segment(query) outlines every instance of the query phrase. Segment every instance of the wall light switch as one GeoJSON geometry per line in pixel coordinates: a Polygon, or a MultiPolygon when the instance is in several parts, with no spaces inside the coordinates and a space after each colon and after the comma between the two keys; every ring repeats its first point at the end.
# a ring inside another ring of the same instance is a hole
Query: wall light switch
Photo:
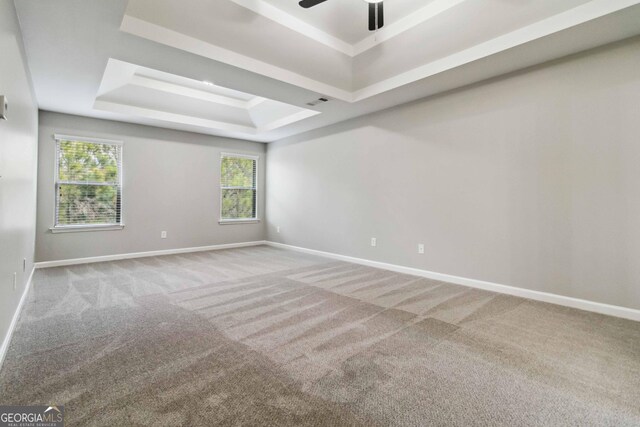
{"type": "Polygon", "coordinates": [[[424,254],[425,252],[425,248],[424,244],[418,244],[418,253],[420,254],[424,254]]]}
{"type": "Polygon", "coordinates": [[[161,237],[162,239],[166,239],[167,237],[167,233],[166,231],[162,231],[161,233],[161,237]]]}
{"type": "Polygon", "coordinates": [[[371,245],[372,247],[376,247],[377,245],[377,238],[373,237],[372,239],[371,237],[371,245]]]}

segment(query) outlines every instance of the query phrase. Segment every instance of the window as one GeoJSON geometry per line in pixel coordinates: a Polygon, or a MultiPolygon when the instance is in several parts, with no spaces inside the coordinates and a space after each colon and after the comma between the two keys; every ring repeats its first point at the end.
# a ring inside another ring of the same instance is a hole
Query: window
{"type": "Polygon", "coordinates": [[[221,160],[221,222],[248,221],[257,221],[257,157],[234,154],[223,154],[221,160]]]}
{"type": "Polygon", "coordinates": [[[62,136],[56,135],[56,178],[55,182],[56,202],[54,229],[66,229],[122,226],[122,144],[118,142],[62,136]]]}

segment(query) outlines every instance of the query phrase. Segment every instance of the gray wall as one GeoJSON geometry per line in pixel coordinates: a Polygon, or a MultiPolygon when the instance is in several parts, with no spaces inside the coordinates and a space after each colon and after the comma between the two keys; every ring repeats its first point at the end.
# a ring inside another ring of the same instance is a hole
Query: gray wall
{"type": "Polygon", "coordinates": [[[219,225],[220,192],[219,187],[219,158],[222,151],[255,154],[259,154],[259,215],[264,218],[264,144],[220,138],[184,132],[48,112],[40,112],[38,203],[36,261],[49,261],[118,254],[264,240],[264,222],[257,224],[219,225]],[[49,229],[53,226],[55,197],[54,184],[55,150],[54,133],[123,140],[124,144],[123,153],[123,218],[125,225],[124,230],[52,234],[49,229]],[[168,232],[168,239],[160,239],[160,233],[164,230],[168,232]]]}
{"type": "Polygon", "coordinates": [[[584,299],[640,309],[640,43],[637,39],[469,88],[329,127],[268,146],[267,194],[268,239],[282,243],[584,299]],[[426,254],[417,254],[417,243],[426,244],[426,254]],[[370,237],[378,238],[378,248],[370,247],[370,237]]]}
{"type": "Polygon", "coordinates": [[[36,205],[37,141],[38,113],[32,90],[21,37],[13,2],[9,0],[0,0],[0,94],[9,97],[9,121],[0,121],[0,343],[4,339],[33,267],[36,205]],[[13,290],[13,279],[14,271],[17,275],[17,288],[13,290]],[[26,268],[23,269],[23,259],[26,259],[26,268]]]}

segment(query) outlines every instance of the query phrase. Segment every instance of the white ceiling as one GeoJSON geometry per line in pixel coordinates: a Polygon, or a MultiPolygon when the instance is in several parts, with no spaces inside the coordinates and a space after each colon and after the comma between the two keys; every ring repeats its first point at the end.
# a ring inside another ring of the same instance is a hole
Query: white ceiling
{"type": "Polygon", "coordinates": [[[177,124],[249,137],[261,134],[319,114],[315,111],[219,86],[209,81],[199,81],[113,59],[109,59],[93,108],[97,110],[130,115],[151,120],[156,123],[177,124]]]}
{"type": "MultiPolygon", "coordinates": [[[[301,20],[349,44],[354,44],[371,35],[368,29],[368,4],[363,0],[328,0],[324,3],[308,9],[303,9],[298,5],[298,1],[268,0],[262,0],[266,3],[285,12],[291,16],[301,20]]],[[[433,0],[384,0],[385,22],[392,23],[397,22],[433,2],[433,0]]],[[[251,0],[243,4],[259,4],[256,0],[251,0]]]]}
{"type": "Polygon", "coordinates": [[[16,3],[38,102],[42,109],[268,142],[479,81],[640,34],[640,0],[385,0],[385,27],[373,35],[366,30],[366,5],[363,0],[330,0],[311,9],[301,9],[294,0],[54,0],[20,0],[16,3]],[[306,104],[322,96],[330,97],[330,102],[311,107],[306,104]],[[214,86],[203,85],[203,81],[214,82],[214,86]]]}

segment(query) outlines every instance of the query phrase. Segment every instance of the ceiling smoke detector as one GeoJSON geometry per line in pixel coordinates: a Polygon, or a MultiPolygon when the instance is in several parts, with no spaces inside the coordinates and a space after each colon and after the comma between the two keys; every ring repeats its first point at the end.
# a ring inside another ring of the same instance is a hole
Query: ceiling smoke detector
{"type": "Polygon", "coordinates": [[[311,106],[315,106],[320,104],[325,103],[329,101],[329,99],[325,97],[321,97],[311,102],[309,102],[305,105],[311,106]]]}

